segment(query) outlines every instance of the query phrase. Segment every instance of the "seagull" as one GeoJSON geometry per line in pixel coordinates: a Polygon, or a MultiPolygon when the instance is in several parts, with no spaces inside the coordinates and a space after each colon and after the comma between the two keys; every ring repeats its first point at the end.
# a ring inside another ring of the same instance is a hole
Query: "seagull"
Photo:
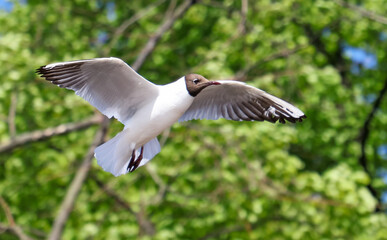
{"type": "Polygon", "coordinates": [[[285,119],[291,123],[300,122],[306,117],[304,113],[296,107],[257,88],[238,81],[228,80],[210,81],[198,74],[188,74],[171,83],[164,85],[157,85],[143,78],[121,59],[111,57],[55,63],[39,67],[36,71],[40,76],[62,88],[73,90],[78,95],[83,98],[109,118],[113,117],[125,125],[124,129],[111,139],[95,149],[95,156],[99,165],[106,171],[111,173],[116,177],[133,171],[144,165],[161,151],[157,136],[177,121],[186,121],[194,119],[208,119],[215,120],[221,118],[238,121],[264,121],[285,123],[285,119]]]}

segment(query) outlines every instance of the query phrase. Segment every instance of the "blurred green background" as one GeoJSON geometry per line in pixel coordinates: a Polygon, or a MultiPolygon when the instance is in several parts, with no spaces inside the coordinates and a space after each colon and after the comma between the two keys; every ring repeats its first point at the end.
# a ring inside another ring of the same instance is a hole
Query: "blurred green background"
{"type": "Polygon", "coordinates": [[[34,0],[0,1],[0,239],[53,239],[53,231],[63,213],[69,214],[62,221],[57,238],[70,239],[386,239],[387,233],[387,66],[387,0],[307,0],[245,0],[157,1],[98,0],[48,1],[34,0]],[[176,124],[161,136],[162,150],[150,163],[132,173],[116,178],[99,167],[94,158],[90,170],[86,164],[91,143],[101,134],[106,142],[124,127],[117,120],[111,121],[106,134],[100,132],[104,127],[95,109],[71,91],[58,88],[35,75],[35,69],[48,63],[109,56],[120,57],[129,64],[138,63],[138,72],[150,81],[160,84],[169,83],[190,72],[198,73],[210,79],[238,79],[287,100],[303,110],[308,117],[304,122],[295,124],[273,124],[264,122],[194,121],[176,124]],[[62,210],[66,195],[70,207],[62,210]],[[75,184],[74,179],[83,173],[83,177],[75,184]],[[79,194],[70,194],[78,186],[79,194]],[[144,56],[141,64],[138,56],[144,56]]]}

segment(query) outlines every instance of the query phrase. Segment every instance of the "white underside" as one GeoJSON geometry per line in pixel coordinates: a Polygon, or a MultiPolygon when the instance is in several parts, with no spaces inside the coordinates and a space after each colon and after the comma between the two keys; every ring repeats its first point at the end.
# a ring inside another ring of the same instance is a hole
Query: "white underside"
{"type": "MultiPolygon", "coordinates": [[[[95,156],[99,165],[106,171],[111,173],[116,176],[128,173],[128,163],[136,144],[134,141],[130,142],[130,129],[126,129],[119,133],[113,138],[107,142],[101,145],[95,149],[95,156]]],[[[143,158],[139,166],[140,167],[144,165],[160,152],[160,145],[156,137],[145,144],[144,147],[143,158]]],[[[135,156],[139,156],[140,152],[139,147],[136,151],[135,156]]]]}
{"type": "Polygon", "coordinates": [[[142,166],[152,159],[156,154],[160,152],[160,146],[157,137],[160,133],[169,127],[181,117],[191,104],[194,99],[185,91],[181,91],[181,87],[185,87],[184,79],[169,85],[160,86],[158,95],[135,113],[125,124],[125,128],[113,138],[95,149],[95,156],[99,165],[105,170],[116,176],[128,173],[127,168],[132,155],[133,150],[136,150],[136,157],[139,156],[141,147],[144,146],[144,150],[143,159],[139,166],[142,166]]]}

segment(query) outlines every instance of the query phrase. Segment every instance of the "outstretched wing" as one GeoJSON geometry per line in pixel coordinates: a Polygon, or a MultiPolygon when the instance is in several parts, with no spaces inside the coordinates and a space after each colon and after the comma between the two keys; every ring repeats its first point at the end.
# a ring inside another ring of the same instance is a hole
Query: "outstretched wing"
{"type": "Polygon", "coordinates": [[[41,76],[62,88],[70,89],[93,105],[101,112],[109,118],[114,117],[125,124],[143,104],[157,97],[158,90],[158,86],[148,81],[138,74],[128,65],[120,59],[116,58],[97,58],[95,59],[56,63],[40,67],[37,71],[41,76]]]}
{"type": "Polygon", "coordinates": [[[264,121],[264,120],[275,123],[278,119],[280,123],[285,123],[285,120],[292,122],[301,121],[306,117],[303,112],[294,106],[284,101],[261,90],[238,81],[230,81],[216,81],[222,84],[216,85],[208,86],[197,95],[189,109],[183,114],[179,121],[185,121],[195,119],[209,119],[213,120],[222,118],[239,121],[264,121]]]}

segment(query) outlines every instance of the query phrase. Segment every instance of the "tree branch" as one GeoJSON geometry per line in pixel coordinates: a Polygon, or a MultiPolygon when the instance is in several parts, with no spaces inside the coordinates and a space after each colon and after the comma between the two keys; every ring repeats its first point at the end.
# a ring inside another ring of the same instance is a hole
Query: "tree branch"
{"type": "Polygon", "coordinates": [[[10,209],[8,205],[2,197],[0,195],[0,204],[2,207],[5,213],[7,219],[9,223],[9,226],[7,226],[3,224],[0,223],[0,231],[10,231],[20,239],[23,240],[32,240],[32,238],[26,235],[21,228],[21,227],[16,224],[12,215],[10,209]]]}
{"type": "Polygon", "coordinates": [[[105,116],[100,127],[94,138],[94,140],[89,149],[87,153],[72,182],[60,207],[59,212],[56,218],[52,229],[48,238],[50,240],[56,240],[61,238],[62,232],[66,222],[74,206],[77,197],[90,169],[93,157],[94,157],[94,150],[98,145],[102,143],[107,132],[108,126],[110,121],[105,116]]]}
{"type": "Polygon", "coordinates": [[[11,139],[13,139],[16,135],[16,130],[15,121],[17,102],[17,92],[15,91],[14,90],[11,94],[11,102],[8,117],[8,121],[9,131],[11,139]]]}
{"type": "Polygon", "coordinates": [[[107,54],[109,53],[111,48],[116,44],[119,38],[124,32],[127,28],[140,19],[147,15],[152,10],[160,5],[166,1],[167,0],[159,0],[159,1],[152,5],[147,6],[146,8],[140,11],[134,15],[130,18],[124,21],[114,32],[111,40],[104,52],[107,54]]]}
{"type": "Polygon", "coordinates": [[[3,198],[3,197],[0,196],[0,204],[2,207],[5,213],[7,220],[12,227],[15,224],[14,219],[11,213],[10,209],[8,205],[3,198]]]}
{"type": "Polygon", "coordinates": [[[12,226],[8,226],[4,224],[0,223],[0,232],[6,232],[8,231],[17,236],[19,239],[24,240],[32,240],[34,239],[30,237],[25,234],[24,233],[22,229],[17,225],[12,226]]]}
{"type": "Polygon", "coordinates": [[[143,213],[142,214],[134,211],[130,205],[123,199],[113,190],[110,188],[100,180],[98,178],[95,174],[91,174],[90,176],[95,182],[107,195],[115,200],[117,204],[128,211],[135,216],[139,225],[140,233],[140,235],[144,233],[145,234],[150,236],[154,235],[156,231],[154,225],[145,217],[143,213]]]}
{"type": "Polygon", "coordinates": [[[90,178],[96,183],[98,187],[102,189],[107,195],[115,200],[117,204],[128,211],[132,214],[135,215],[136,213],[129,204],[125,201],[115,192],[110,188],[94,174],[90,174],[90,178]]]}
{"type": "Polygon", "coordinates": [[[239,34],[243,34],[242,35],[246,33],[246,24],[248,9],[248,0],[241,0],[241,19],[238,26],[238,30],[239,34]]]}
{"type": "Polygon", "coordinates": [[[285,58],[309,46],[307,45],[301,45],[291,49],[285,49],[281,51],[275,53],[266,57],[259,61],[254,63],[254,64],[247,65],[247,66],[238,72],[236,74],[234,78],[239,81],[243,81],[246,75],[249,72],[253,69],[254,69],[263,64],[277,59],[284,58],[285,58]]]}
{"type": "Polygon", "coordinates": [[[155,35],[150,38],[144,48],[143,48],[135,62],[133,63],[132,68],[137,71],[138,71],[140,67],[141,67],[145,60],[151,53],[155,47],[157,43],[161,38],[165,32],[169,30],[173,25],[175,21],[183,15],[189,8],[189,7],[195,3],[195,0],[187,0],[183,3],[179,7],[172,16],[164,20],[162,24],[158,29],[155,34],[155,35]]]}
{"type": "Polygon", "coordinates": [[[377,14],[371,11],[367,10],[363,8],[350,3],[346,2],[342,0],[334,0],[335,3],[341,6],[355,11],[364,17],[377,22],[383,24],[387,25],[387,18],[383,16],[377,14]]]}
{"type": "MultiPolygon", "coordinates": [[[[370,124],[374,117],[376,112],[379,108],[381,104],[383,97],[386,95],[387,91],[387,79],[386,77],[383,87],[379,93],[379,94],[377,98],[373,104],[372,109],[367,118],[360,132],[361,155],[359,159],[359,163],[367,174],[369,175],[372,180],[372,176],[369,170],[367,162],[366,149],[366,145],[370,132],[370,124]]],[[[373,196],[378,200],[378,204],[375,210],[377,212],[381,211],[382,209],[381,208],[382,204],[377,192],[375,188],[369,183],[367,187],[373,196]]]]}
{"type": "Polygon", "coordinates": [[[9,151],[15,148],[26,144],[32,142],[44,140],[51,137],[58,135],[62,135],[70,132],[84,129],[89,127],[102,121],[102,115],[96,115],[80,122],[62,124],[56,127],[48,128],[43,130],[39,130],[18,135],[14,138],[0,145],[0,153],[9,151]]]}

